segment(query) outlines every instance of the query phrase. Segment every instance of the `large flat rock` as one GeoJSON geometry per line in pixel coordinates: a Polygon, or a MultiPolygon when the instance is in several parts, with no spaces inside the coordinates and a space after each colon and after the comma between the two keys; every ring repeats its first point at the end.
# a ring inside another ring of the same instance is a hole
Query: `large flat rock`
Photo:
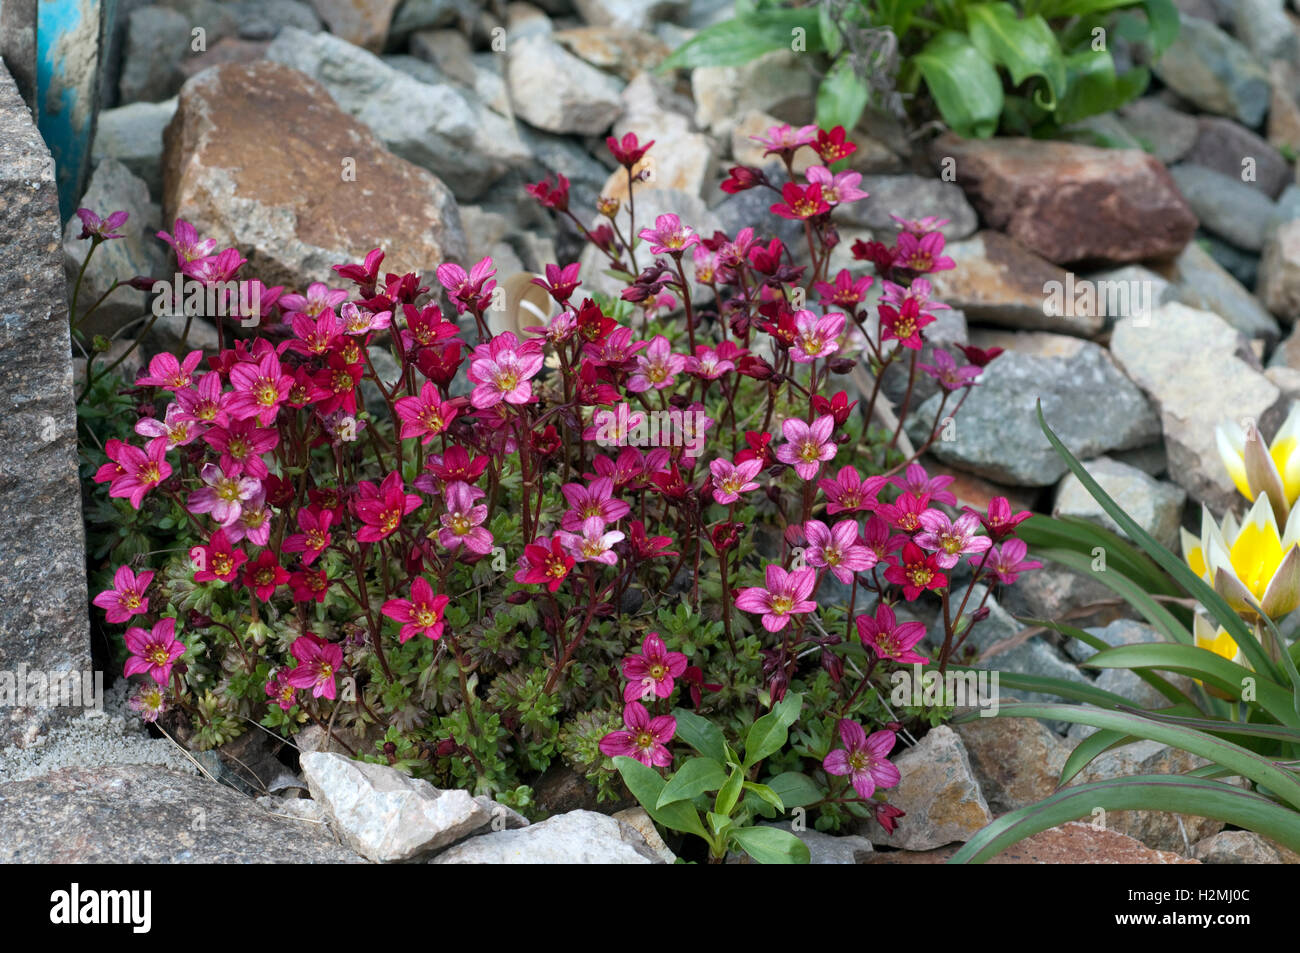
{"type": "Polygon", "coordinates": [[[363,859],[335,843],[323,824],[270,813],[247,797],[207,779],[143,764],[91,768],[69,767],[35,778],[0,785],[0,863],[361,863],[363,859]]]}
{"type": "MultiPolygon", "coordinates": [[[[0,447],[0,553],[5,567],[0,574],[0,673],[16,673],[22,663],[47,677],[56,672],[87,671],[90,667],[87,591],[68,320],[54,164],[11,78],[0,64],[0,354],[0,447]]],[[[0,745],[29,743],[61,709],[37,707],[1,707],[0,745]]]]}

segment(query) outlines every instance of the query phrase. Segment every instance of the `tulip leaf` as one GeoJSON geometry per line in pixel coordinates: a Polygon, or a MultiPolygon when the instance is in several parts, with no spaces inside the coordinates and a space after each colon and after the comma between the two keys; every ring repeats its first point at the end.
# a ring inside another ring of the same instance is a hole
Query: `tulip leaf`
{"type": "MultiPolygon", "coordinates": [[[[1300,779],[1274,762],[1240,746],[1200,731],[1163,723],[1129,712],[1112,711],[1073,705],[1012,702],[1002,704],[998,713],[999,717],[1030,717],[1088,725],[1102,729],[1111,729],[1176,747],[1220,764],[1255,782],[1295,807],[1300,808],[1300,779]]],[[[971,715],[959,715],[954,721],[972,721],[971,715]]]]}
{"type": "Polygon", "coordinates": [[[1293,850],[1300,850],[1300,814],[1267,798],[1220,781],[1173,775],[1142,775],[1105,780],[1066,788],[1033,805],[1007,813],[980,830],[948,860],[951,864],[983,863],[1024,838],[1072,820],[1090,816],[1098,808],[1105,810],[1157,810],[1217,819],[1256,832],[1293,850]]]}
{"type": "MultiPolygon", "coordinates": [[[[1025,617],[1017,617],[1019,621],[1032,625],[1038,625],[1049,628],[1061,634],[1079,641],[1098,651],[1103,651],[1113,647],[1098,636],[1073,626],[1048,620],[1025,617]]],[[[1136,669],[1135,674],[1174,704],[1194,704],[1194,700],[1167,680],[1153,672],[1136,669]]]]}
{"type": "Polygon", "coordinates": [[[850,57],[843,57],[835,62],[820,83],[816,100],[816,124],[823,129],[833,129],[836,125],[851,130],[856,126],[869,101],[870,91],[867,85],[856,73],[850,57]]]}
{"type": "MultiPolygon", "coordinates": [[[[1104,708],[1117,708],[1121,705],[1131,704],[1131,699],[1099,688],[1089,682],[1075,682],[1068,679],[1004,671],[997,671],[999,686],[1015,690],[1054,695],[1075,701],[1094,704],[1104,708]]],[[[981,670],[952,665],[950,671],[960,672],[981,670]]]]}
{"type": "Polygon", "coordinates": [[[1253,684],[1255,696],[1253,703],[1282,724],[1300,729],[1300,717],[1292,706],[1292,695],[1277,683],[1263,677],[1239,664],[1201,647],[1166,644],[1145,643],[1119,646],[1106,649],[1091,657],[1083,664],[1088,667],[1133,669],[1152,668],[1191,676],[1222,690],[1235,698],[1241,698],[1244,684],[1253,684]]]}
{"type": "Polygon", "coordinates": [[[658,70],[687,69],[705,66],[742,66],[767,53],[780,49],[814,52],[821,50],[822,42],[818,12],[815,8],[770,10],[755,12],[705,28],[677,49],[659,65],[658,70]]]}
{"type": "MultiPolygon", "coordinates": [[[[1230,607],[1227,601],[1177,557],[1162,546],[1131,518],[1105,491],[1066,447],[1047,423],[1039,399],[1037,410],[1040,427],[1063,460],[1092,496],[1121,529],[1178,582],[1188,594],[1202,604],[1227,631],[1250,661],[1255,670],[1271,680],[1276,678],[1276,670],[1252,632],[1230,607]]],[[[1100,574],[1103,582],[1107,574],[1100,574]]]]}

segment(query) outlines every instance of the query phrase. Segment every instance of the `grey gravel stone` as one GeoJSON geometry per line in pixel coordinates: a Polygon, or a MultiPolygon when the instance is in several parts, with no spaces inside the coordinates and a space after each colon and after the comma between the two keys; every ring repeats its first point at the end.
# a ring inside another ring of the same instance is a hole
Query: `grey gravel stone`
{"type": "Polygon", "coordinates": [[[993,816],[977,781],[966,749],[959,735],[950,727],[943,725],[930,730],[914,747],[895,753],[892,759],[901,774],[900,785],[885,792],[889,803],[906,812],[893,834],[888,834],[877,824],[869,824],[864,831],[874,844],[910,850],[926,850],[966,840],[992,820],[993,816]]]}
{"type": "Polygon", "coordinates": [[[1195,118],[1171,107],[1156,96],[1145,96],[1120,109],[1117,114],[1119,120],[1146,150],[1168,165],[1176,163],[1192,149],[1197,137],[1197,124],[1195,118]]]}
{"type": "MultiPolygon", "coordinates": [[[[1035,407],[1041,398],[1045,419],[1074,455],[1085,459],[1113,450],[1144,446],[1159,435],[1159,419],[1143,393],[1121,373],[1104,349],[1090,342],[1045,334],[1058,341],[1057,356],[1039,356],[1009,351],[990,363],[946,432],[933,445],[930,452],[941,461],[996,481],[1025,486],[1045,486],[1056,482],[1068,469],[1040,430],[1035,407]]],[[[914,441],[925,439],[937,414],[939,395],[930,398],[909,421],[908,432],[914,441]]]]}
{"type": "MultiPolygon", "coordinates": [[[[0,464],[0,553],[4,553],[5,571],[0,576],[0,672],[17,674],[20,663],[45,674],[91,670],[87,590],[68,319],[54,163],[10,77],[0,64],[0,350],[6,358],[0,366],[0,390],[4,403],[0,418],[0,444],[6,448],[0,464]]],[[[30,743],[46,725],[72,714],[68,708],[12,707],[0,709],[0,745],[30,743]]]]}
{"type": "Polygon", "coordinates": [[[620,81],[598,70],[567,51],[548,36],[532,36],[512,41],[508,47],[507,82],[515,114],[533,126],[548,132],[593,135],[605,132],[619,116],[622,110],[620,81]]]}
{"type": "Polygon", "coordinates": [[[1197,121],[1198,134],[1194,146],[1183,158],[1184,162],[1209,168],[1248,184],[1262,192],[1271,199],[1276,199],[1283,189],[1293,178],[1291,168],[1279,151],[1262,138],[1234,121],[1218,117],[1200,117],[1197,121]]]}
{"type": "Polygon", "coordinates": [[[585,810],[577,810],[555,816],[521,830],[493,832],[472,837],[434,857],[431,863],[438,864],[659,864],[664,862],[635,829],[609,816],[585,810]]]}
{"type": "Polygon", "coordinates": [[[492,822],[492,813],[462,789],[439,791],[426,781],[410,778],[393,768],[349,759],[344,755],[312,751],[301,756],[300,764],[313,798],[321,804],[335,831],[353,850],[376,862],[398,862],[411,860],[451,844],[492,822]]]}
{"type": "Polygon", "coordinates": [[[173,98],[157,103],[134,103],[101,112],[97,119],[97,127],[92,149],[92,160],[96,165],[107,159],[117,160],[145,182],[151,196],[156,199],[160,196],[162,188],[161,158],[163,147],[163,131],[176,111],[177,100],[173,98]]]}
{"type": "Polygon", "coordinates": [[[1257,127],[1265,116],[1269,100],[1269,85],[1267,73],[1246,48],[1210,22],[1192,17],[1183,18],[1178,36],[1152,68],[1157,77],[1180,96],[1206,111],[1236,119],[1249,127],[1257,127]]]}
{"type": "Polygon", "coordinates": [[[1170,170],[1175,181],[1203,227],[1243,249],[1257,251],[1263,247],[1266,226],[1275,216],[1275,205],[1269,197],[1249,184],[1202,166],[1183,163],[1170,170]]]}
{"type": "Polygon", "coordinates": [[[1214,428],[1223,421],[1253,418],[1266,432],[1281,412],[1280,392],[1264,376],[1246,342],[1238,331],[1218,316],[1177,303],[1162,305],[1145,325],[1129,317],[1118,323],[1112,336],[1110,353],[1125,374],[1149,396],[1158,409],[1172,478],[1192,496],[1218,510],[1234,506],[1238,498],[1235,488],[1223,468],[1215,446],[1214,428]]]}
{"type": "MultiPolygon", "coordinates": [[[[1179,487],[1154,479],[1136,468],[1105,457],[1083,463],[1085,469],[1139,526],[1167,548],[1176,549],[1186,492],[1179,487]]],[[[1069,516],[1085,519],[1127,537],[1072,473],[1065,476],[1058,487],[1053,512],[1057,516],[1069,516]]]]}
{"type": "Polygon", "coordinates": [[[950,242],[967,238],[975,232],[978,224],[977,216],[961,188],[954,183],[935,178],[907,174],[903,175],[865,175],[859,187],[869,193],[869,198],[838,207],[832,215],[836,221],[885,233],[885,237],[898,233],[899,225],[890,215],[914,221],[929,216],[950,220],[939,229],[950,242]]]}
{"type": "Polygon", "coordinates": [[[289,65],[319,81],[343,111],[365,123],[393,153],[440,176],[458,197],[473,199],[511,169],[528,162],[529,154],[511,123],[485,105],[475,93],[453,84],[436,86],[423,83],[383,62],[380,58],[327,33],[309,34],[287,27],[268,48],[266,58],[289,65]]]}
{"type": "Polygon", "coordinates": [[[1165,268],[1164,272],[1173,283],[1172,297],[1193,308],[1214,312],[1247,337],[1275,341],[1281,333],[1276,320],[1244,286],[1196,242],[1189,242],[1181,254],[1165,268]]]}
{"type": "Polygon", "coordinates": [[[179,67],[181,62],[190,52],[192,22],[180,12],[161,6],[145,6],[130,13],[127,30],[122,72],[119,82],[119,96],[122,103],[164,100],[175,95],[184,79],[179,67]]]}

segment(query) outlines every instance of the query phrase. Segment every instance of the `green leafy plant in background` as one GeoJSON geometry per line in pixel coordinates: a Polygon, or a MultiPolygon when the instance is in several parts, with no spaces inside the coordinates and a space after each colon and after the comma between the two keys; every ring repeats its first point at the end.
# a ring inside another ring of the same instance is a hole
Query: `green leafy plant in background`
{"type": "Polygon", "coordinates": [[[1111,36],[1119,35],[1154,61],[1178,35],[1179,17],[1172,0],[1017,0],[1013,2],[967,2],[963,0],[835,0],[798,4],[759,0],[737,0],[733,18],[703,30],[673,53],[661,68],[740,65],[779,48],[823,55],[826,66],[817,96],[817,123],[826,128],[840,125],[852,130],[869,104],[897,107],[899,93],[914,100],[924,87],[945,125],[963,136],[987,138],[999,131],[1050,137],[1081,120],[1113,110],[1139,96],[1149,83],[1149,70],[1140,66],[1119,73],[1111,49],[1111,36]]]}
{"type": "Polygon", "coordinates": [[[698,836],[708,842],[710,862],[723,862],[729,850],[740,850],[759,863],[809,863],[809,848],[787,830],[754,824],[755,817],[774,811],[780,813],[822,800],[822,792],[810,778],[790,771],[762,783],[750,780],[764,760],[778,754],[786,745],[789,729],[799,717],[803,697],[792,692],[751,725],[744,740],[743,754],[738,754],[712,722],[686,709],[674,709],[678,735],[698,753],[684,760],[668,779],[636,759],[622,756],[613,759],[626,785],[653,820],[668,829],[698,836]]]}
{"type": "Polygon", "coordinates": [[[1099,649],[1084,665],[1132,670],[1169,700],[1168,706],[1144,711],[1122,696],[1061,679],[999,673],[1005,687],[1057,695],[1074,704],[1004,703],[998,717],[1032,717],[1092,726],[1098,729],[1075,748],[1062,770],[1062,787],[1104,752],[1143,738],[1174,746],[1209,762],[1184,775],[1143,775],[1110,779],[1062,789],[1037,804],[1003,815],[974,836],[950,861],[954,863],[984,862],[1021,839],[1070,820],[1090,815],[1095,809],[1171,811],[1221,820],[1260,834],[1292,849],[1300,850],[1300,681],[1295,662],[1300,643],[1289,646],[1271,618],[1256,606],[1259,625],[1252,629],[1218,591],[1147,533],[1102,489],[1047,425],[1039,407],[1039,421],[1045,435],[1070,469],[1135,546],[1105,529],[1080,521],[1035,517],[1021,527],[1021,534],[1039,556],[1085,571],[1101,552],[1105,568],[1092,576],[1119,593],[1168,641],[1111,647],[1089,633],[1060,622],[1027,619],[1099,649]],[[1199,603],[1239,651],[1240,662],[1206,647],[1216,640],[1204,638],[1204,617],[1194,618],[1193,603],[1199,603]],[[1200,687],[1186,693],[1168,678],[1174,675],[1190,676],[1200,687]],[[1235,777],[1248,782],[1244,788],[1228,782],[1235,777]]]}

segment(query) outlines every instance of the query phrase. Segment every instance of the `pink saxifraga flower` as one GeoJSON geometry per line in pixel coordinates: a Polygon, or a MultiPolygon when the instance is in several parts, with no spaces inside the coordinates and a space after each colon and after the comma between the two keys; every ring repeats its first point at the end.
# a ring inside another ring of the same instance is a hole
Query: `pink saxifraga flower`
{"type": "Polygon", "coordinates": [[[493,535],[481,525],[486,518],[488,509],[486,505],[476,505],[474,500],[484,495],[483,491],[456,480],[448,486],[445,494],[446,512],[440,516],[442,527],[438,532],[439,542],[453,553],[463,545],[469,552],[485,556],[493,550],[493,535]]]}
{"type": "Polygon", "coordinates": [[[175,636],[175,618],[165,618],[155,623],[150,631],[137,627],[129,628],[125,635],[126,646],[130,654],[124,666],[125,677],[147,672],[157,684],[165,686],[170,678],[172,667],[187,649],[175,636]]]}
{"type": "Polygon", "coordinates": [[[816,360],[834,355],[839,349],[838,339],[845,327],[845,315],[838,313],[819,316],[808,310],[801,310],[795,313],[795,339],[789,351],[791,359],[797,363],[811,363],[816,360]]]}
{"type": "Polygon", "coordinates": [[[751,459],[735,464],[720,458],[710,462],[710,472],[712,476],[713,498],[719,504],[728,505],[739,500],[741,494],[757,489],[759,485],[753,478],[763,469],[763,459],[751,459]]]}
{"type": "Polygon", "coordinates": [[[676,719],[666,715],[652,718],[643,704],[633,701],[625,704],[623,717],[626,728],[606,735],[599,743],[600,751],[608,757],[628,756],[633,758],[650,767],[666,767],[672,764],[672,756],[666,746],[676,733],[676,719]]]}
{"type": "Polygon", "coordinates": [[[835,458],[837,448],[831,437],[834,427],[833,416],[817,417],[811,424],[793,416],[782,423],[782,432],[786,442],[780,445],[776,451],[777,459],[792,466],[800,479],[811,480],[816,476],[822,463],[835,458]]]}
{"type": "Polygon", "coordinates": [[[880,658],[888,659],[901,664],[927,664],[930,660],[913,649],[927,635],[924,623],[917,621],[898,623],[894,610],[886,603],[880,602],[873,616],[864,614],[855,620],[860,640],[880,658]]]}
{"type": "Polygon", "coordinates": [[[118,568],[114,576],[113,588],[104,591],[95,596],[93,603],[106,610],[106,618],[109,623],[116,624],[128,621],[132,616],[145,613],[148,609],[149,601],[144,595],[155,573],[151,571],[144,571],[137,576],[127,565],[118,568]]]}
{"type": "Polygon", "coordinates": [[[886,758],[896,743],[896,733],[886,729],[875,732],[868,737],[860,725],[848,719],[842,719],[837,726],[844,747],[831,751],[823,761],[823,768],[830,774],[849,777],[853,788],[861,798],[868,800],[872,798],[877,788],[891,788],[901,781],[900,771],[886,758]]]}
{"type": "Polygon", "coordinates": [[[788,571],[773,562],[765,568],[765,586],[745,588],[737,596],[735,602],[737,608],[750,613],[761,614],[763,627],[770,632],[779,632],[788,624],[792,615],[816,611],[817,603],[810,598],[816,583],[816,570],[811,568],[788,571]]]}
{"type": "Polygon", "coordinates": [[[978,516],[971,512],[966,512],[953,521],[942,510],[932,509],[921,514],[920,519],[923,531],[913,538],[918,546],[937,552],[937,565],[946,570],[956,566],[962,555],[986,552],[992,544],[990,537],[975,535],[980,523],[978,516]]]}
{"type": "Polygon", "coordinates": [[[688,661],[685,653],[668,651],[663,641],[657,633],[649,633],[642,644],[641,653],[627,656],[622,663],[622,674],[628,682],[624,691],[624,702],[630,702],[638,699],[667,698],[672,694],[675,679],[683,674],[687,667],[688,661]]]}
{"type": "Polygon", "coordinates": [[[562,517],[561,528],[570,533],[580,532],[588,519],[597,518],[603,523],[613,523],[627,515],[631,508],[629,504],[613,497],[613,480],[609,477],[598,477],[587,486],[577,483],[563,484],[561,490],[570,507],[562,517]]]}
{"type": "Polygon", "coordinates": [[[804,525],[804,533],[808,543],[804,556],[811,566],[829,569],[841,583],[850,584],[858,573],[873,568],[877,563],[878,557],[872,550],[858,543],[858,526],[855,520],[840,520],[832,529],[819,520],[809,520],[804,525]]]}
{"type": "Polygon", "coordinates": [[[506,331],[496,336],[490,342],[475,347],[468,374],[469,380],[476,385],[470,396],[471,404],[478,409],[490,408],[501,402],[516,405],[527,403],[533,399],[530,381],[541,369],[545,359],[541,340],[533,339],[520,344],[512,332],[506,331]]]}
{"type": "Polygon", "coordinates": [[[299,664],[288,673],[287,680],[295,688],[311,690],[314,698],[335,699],[337,692],[335,678],[343,663],[343,653],[340,646],[327,642],[311,633],[305,633],[294,640],[289,652],[299,664]]]}
{"type": "Polygon", "coordinates": [[[205,486],[190,493],[186,506],[187,511],[197,514],[209,514],[223,527],[233,524],[240,516],[244,502],[250,500],[262,486],[257,478],[228,473],[215,463],[206,463],[199,472],[205,486]]]}
{"type": "Polygon", "coordinates": [[[419,633],[432,640],[440,639],[444,629],[444,611],[450,600],[446,595],[435,595],[429,583],[422,577],[417,577],[412,584],[410,599],[396,598],[386,601],[381,613],[400,623],[399,641],[403,643],[419,633]]]}

